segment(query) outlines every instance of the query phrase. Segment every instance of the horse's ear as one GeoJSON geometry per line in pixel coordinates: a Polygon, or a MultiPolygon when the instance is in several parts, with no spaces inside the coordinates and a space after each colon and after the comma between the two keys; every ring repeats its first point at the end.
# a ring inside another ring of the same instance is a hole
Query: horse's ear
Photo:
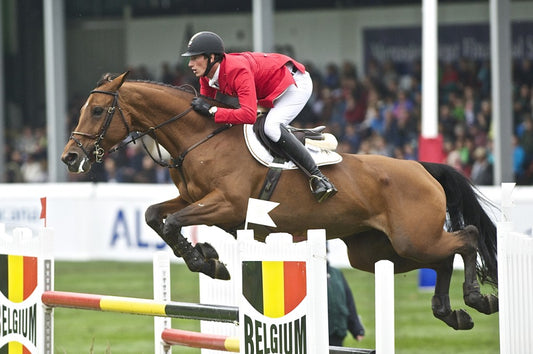
{"type": "Polygon", "coordinates": [[[119,87],[120,88],[125,81],[127,76],[128,76],[129,72],[130,71],[127,71],[125,72],[115,79],[115,80],[119,81],[119,85],[117,87],[117,91],[119,87]]]}

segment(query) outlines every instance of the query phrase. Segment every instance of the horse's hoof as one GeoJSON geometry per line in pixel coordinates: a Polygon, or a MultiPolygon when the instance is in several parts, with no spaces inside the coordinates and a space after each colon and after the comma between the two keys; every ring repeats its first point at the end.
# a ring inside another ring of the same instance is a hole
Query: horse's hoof
{"type": "Polygon", "coordinates": [[[487,300],[489,305],[490,313],[488,314],[491,314],[499,311],[499,301],[498,297],[492,294],[488,294],[490,295],[487,295],[487,300]]]}
{"type": "Polygon", "coordinates": [[[230,274],[226,267],[223,263],[218,260],[210,259],[205,262],[203,267],[199,271],[214,279],[226,280],[230,280],[230,274]]]}
{"type": "Polygon", "coordinates": [[[453,314],[455,314],[456,327],[452,327],[457,330],[468,330],[473,328],[474,327],[474,323],[472,319],[468,313],[464,310],[460,309],[461,310],[455,310],[454,309],[453,314]]]}
{"type": "Polygon", "coordinates": [[[462,330],[468,330],[473,328],[474,327],[474,323],[472,319],[469,314],[465,311],[461,309],[459,310],[454,311],[456,315],[458,327],[457,329],[462,330]]]}
{"type": "Polygon", "coordinates": [[[499,308],[498,299],[495,295],[491,294],[487,295],[483,295],[478,292],[473,292],[464,296],[465,303],[469,306],[475,309],[484,314],[488,315],[493,313],[498,312],[499,308]]]}
{"type": "Polygon", "coordinates": [[[215,279],[226,280],[230,280],[231,278],[230,274],[225,265],[221,262],[217,260],[213,259],[209,260],[209,261],[213,266],[214,274],[213,278],[215,279]]]}
{"type": "Polygon", "coordinates": [[[214,247],[210,244],[206,242],[204,243],[198,243],[194,246],[195,250],[196,248],[200,253],[206,260],[211,259],[219,259],[219,256],[217,252],[214,247]]]}
{"type": "Polygon", "coordinates": [[[482,305],[478,309],[480,312],[488,315],[499,311],[499,306],[498,299],[494,294],[484,295],[483,298],[482,305]]]}
{"type": "Polygon", "coordinates": [[[230,274],[226,267],[223,263],[218,260],[214,259],[210,259],[208,260],[199,260],[193,264],[188,265],[190,270],[194,272],[200,272],[214,279],[226,280],[230,280],[230,274]]]}
{"type": "Polygon", "coordinates": [[[465,310],[459,309],[461,310],[455,310],[450,312],[444,316],[434,315],[439,319],[446,323],[449,326],[456,330],[468,330],[473,328],[474,324],[469,314],[465,310]]]}

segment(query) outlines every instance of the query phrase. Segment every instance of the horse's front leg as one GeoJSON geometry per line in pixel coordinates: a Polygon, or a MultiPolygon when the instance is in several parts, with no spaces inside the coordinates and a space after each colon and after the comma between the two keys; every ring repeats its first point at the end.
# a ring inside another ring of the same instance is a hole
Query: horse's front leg
{"type": "Polygon", "coordinates": [[[168,244],[170,240],[175,240],[171,246],[175,254],[180,254],[191,271],[201,272],[213,278],[220,279],[230,279],[229,273],[223,263],[219,261],[215,250],[209,244],[199,244],[193,248],[189,241],[180,233],[182,226],[206,224],[207,225],[215,225],[232,223],[237,224],[241,221],[240,213],[236,210],[235,205],[227,200],[222,192],[218,191],[213,191],[199,201],[192,203],[172,214],[167,216],[163,229],[163,238],[168,244]]]}
{"type": "MultiPolygon", "coordinates": [[[[164,231],[165,219],[170,215],[181,210],[190,204],[179,197],[173,199],[160,203],[152,205],[145,211],[145,221],[169,246],[177,257],[181,257],[177,243],[179,238],[185,238],[181,234],[181,226],[174,235],[165,235],[164,231]]],[[[218,254],[214,248],[208,243],[198,243],[193,247],[198,250],[204,259],[218,259],[218,254]]]]}
{"type": "Polygon", "coordinates": [[[180,197],[178,197],[173,199],[149,206],[145,213],[145,221],[160,237],[164,238],[163,230],[164,228],[165,222],[164,222],[167,216],[176,212],[184,208],[189,204],[180,197]]]}

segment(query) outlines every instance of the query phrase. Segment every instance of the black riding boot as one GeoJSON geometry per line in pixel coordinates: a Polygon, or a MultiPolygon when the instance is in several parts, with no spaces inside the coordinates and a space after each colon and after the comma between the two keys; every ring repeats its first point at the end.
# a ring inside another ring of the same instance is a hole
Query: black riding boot
{"type": "Polygon", "coordinates": [[[303,144],[291,133],[287,129],[284,125],[280,125],[281,137],[275,144],[277,146],[285,153],[286,157],[296,164],[309,178],[310,187],[312,192],[319,203],[334,195],[338,191],[335,187],[321,172],[318,168],[313,159],[303,144]]]}

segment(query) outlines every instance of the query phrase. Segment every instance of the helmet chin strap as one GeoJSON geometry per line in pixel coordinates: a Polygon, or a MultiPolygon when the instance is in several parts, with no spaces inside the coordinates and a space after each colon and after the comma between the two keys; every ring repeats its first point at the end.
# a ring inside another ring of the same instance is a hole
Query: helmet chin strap
{"type": "Polygon", "coordinates": [[[210,55],[209,57],[208,55],[208,61],[205,72],[204,72],[203,76],[207,76],[210,71],[214,65],[215,64],[218,62],[221,62],[222,58],[216,55],[215,56],[215,60],[212,60],[210,55]]]}
{"type": "Polygon", "coordinates": [[[207,76],[210,71],[215,63],[217,62],[215,61],[213,61],[209,55],[208,60],[208,61],[205,72],[204,72],[203,76],[207,76]]]}

